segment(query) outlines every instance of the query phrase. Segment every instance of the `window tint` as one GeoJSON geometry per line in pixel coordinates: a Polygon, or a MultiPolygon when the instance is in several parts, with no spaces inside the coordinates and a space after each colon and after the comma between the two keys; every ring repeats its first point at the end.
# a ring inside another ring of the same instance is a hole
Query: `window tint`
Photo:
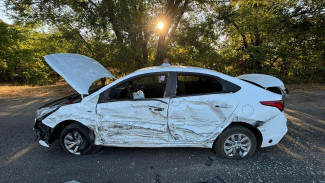
{"type": "Polygon", "coordinates": [[[127,82],[125,83],[124,83],[116,87],[109,92],[109,99],[131,99],[131,93],[129,93],[129,83],[127,82]]]}
{"type": "Polygon", "coordinates": [[[163,98],[168,77],[168,75],[154,74],[156,75],[148,75],[133,79],[123,83],[115,87],[109,91],[109,90],[106,91],[101,94],[99,102],[106,102],[110,100],[136,99],[147,98],[163,98]]]}
{"type": "Polygon", "coordinates": [[[190,95],[201,94],[213,93],[222,91],[222,85],[220,81],[216,78],[202,75],[193,75],[180,74],[177,78],[177,85],[176,96],[190,95]]]}
{"type": "Polygon", "coordinates": [[[165,96],[164,95],[166,84],[168,77],[167,75],[149,75],[151,76],[147,76],[135,79],[130,82],[130,86],[131,92],[135,92],[142,91],[144,95],[145,98],[162,98],[165,96]]]}

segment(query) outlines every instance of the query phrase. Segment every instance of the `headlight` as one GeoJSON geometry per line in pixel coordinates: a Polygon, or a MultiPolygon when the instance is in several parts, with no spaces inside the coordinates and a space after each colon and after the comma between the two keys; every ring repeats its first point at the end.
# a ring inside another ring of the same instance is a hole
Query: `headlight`
{"type": "Polygon", "coordinates": [[[54,105],[56,106],[45,107],[38,110],[37,109],[36,115],[36,119],[37,119],[41,118],[49,114],[50,113],[55,111],[56,110],[61,106],[58,105],[54,105]]]}

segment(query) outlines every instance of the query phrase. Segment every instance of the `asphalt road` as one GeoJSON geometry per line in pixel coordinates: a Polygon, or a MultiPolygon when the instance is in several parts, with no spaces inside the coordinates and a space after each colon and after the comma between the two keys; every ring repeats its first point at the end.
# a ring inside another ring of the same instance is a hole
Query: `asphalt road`
{"type": "Polygon", "coordinates": [[[61,183],[73,180],[80,182],[97,182],[102,183],[115,182],[151,182],[155,183],[174,182],[217,182],[221,180],[225,182],[325,182],[325,91],[311,90],[313,91],[297,91],[292,93],[286,104],[286,115],[288,119],[289,132],[281,143],[273,147],[259,149],[251,158],[243,160],[231,160],[223,159],[214,155],[211,149],[189,148],[126,148],[108,147],[96,154],[81,156],[75,156],[65,153],[56,142],[52,148],[41,147],[36,141],[32,129],[35,110],[50,99],[44,98],[0,99],[0,182],[57,182],[61,183]]]}

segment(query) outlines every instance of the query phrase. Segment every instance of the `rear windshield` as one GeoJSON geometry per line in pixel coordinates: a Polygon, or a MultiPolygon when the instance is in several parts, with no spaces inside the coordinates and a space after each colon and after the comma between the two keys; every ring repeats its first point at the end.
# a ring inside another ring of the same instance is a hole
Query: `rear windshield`
{"type": "Polygon", "coordinates": [[[247,80],[241,79],[241,80],[249,83],[259,87],[261,88],[265,88],[263,87],[262,86],[255,83],[247,80]]]}

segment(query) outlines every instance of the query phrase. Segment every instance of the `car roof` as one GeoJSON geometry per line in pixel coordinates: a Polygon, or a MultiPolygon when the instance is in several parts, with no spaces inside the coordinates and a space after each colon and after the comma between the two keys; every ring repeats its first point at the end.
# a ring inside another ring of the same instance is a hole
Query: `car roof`
{"type": "Polygon", "coordinates": [[[132,73],[133,74],[137,74],[135,75],[141,74],[157,72],[190,72],[199,73],[222,74],[222,73],[212,70],[204,68],[195,67],[189,66],[155,66],[153,67],[148,67],[137,70],[132,73]]]}

